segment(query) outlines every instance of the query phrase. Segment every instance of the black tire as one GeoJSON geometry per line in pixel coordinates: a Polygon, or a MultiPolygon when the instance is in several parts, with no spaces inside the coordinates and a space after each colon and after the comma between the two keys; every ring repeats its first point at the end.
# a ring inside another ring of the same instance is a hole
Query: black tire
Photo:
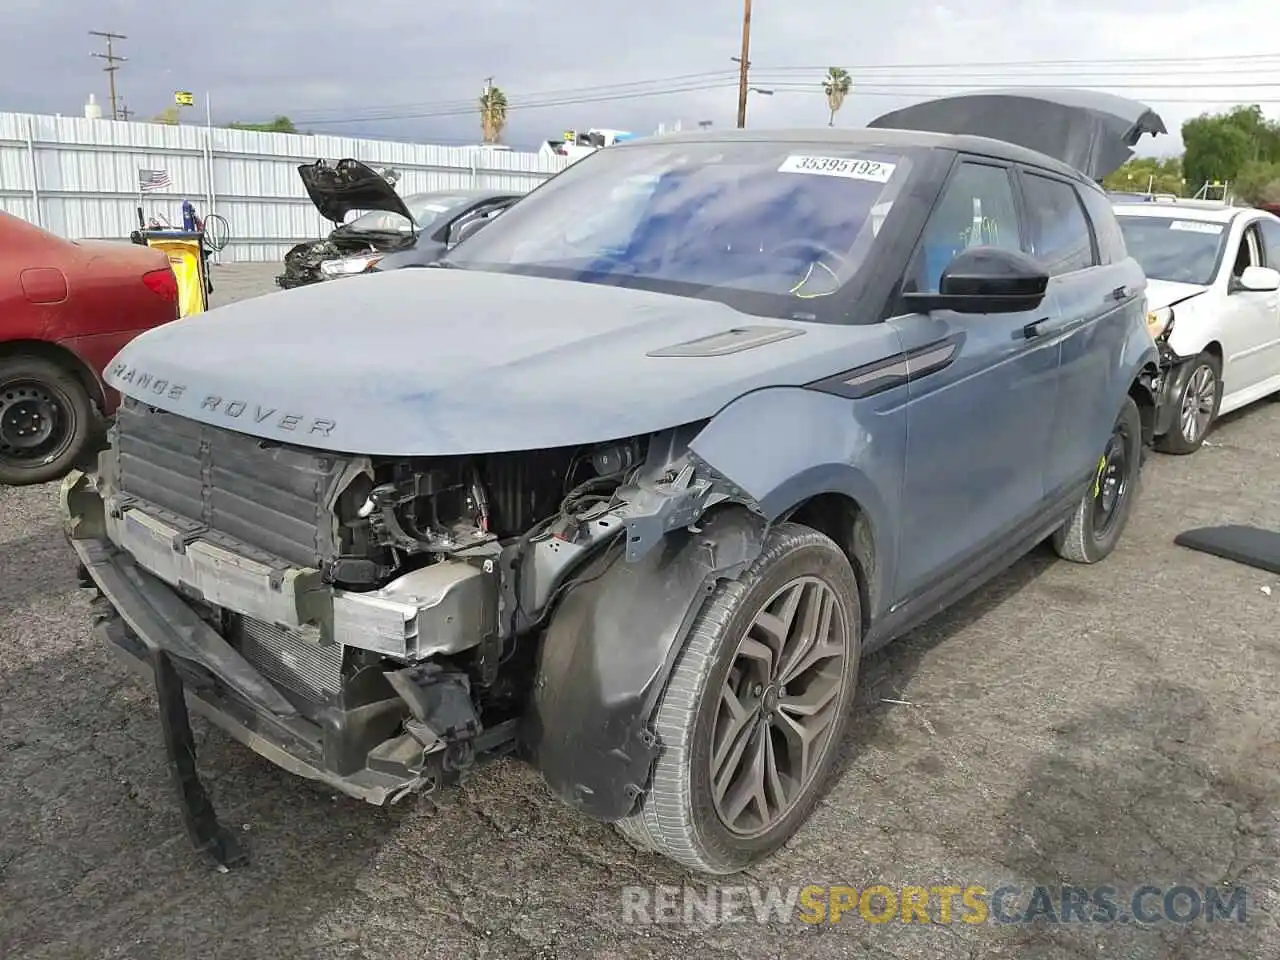
{"type": "Polygon", "coordinates": [[[809,816],[832,772],[850,716],[861,650],[861,614],[857,578],[847,558],[831,539],[805,526],[784,522],[769,533],[760,556],[740,579],[721,583],[703,607],[678,658],[657,710],[656,727],[662,748],[640,810],[617,824],[619,831],[638,848],[662,854],[695,871],[715,875],[733,874],[768,856],[789,839],[809,816]],[[749,836],[726,825],[713,795],[712,742],[722,715],[721,691],[741,679],[739,645],[773,597],[800,589],[801,599],[827,596],[833,625],[838,623],[843,660],[830,659],[817,675],[804,671],[798,677],[769,680],[767,689],[747,678],[742,691],[755,699],[760,717],[743,726],[748,751],[768,738],[768,756],[777,768],[793,728],[781,715],[801,697],[816,696],[814,690],[838,688],[813,715],[828,721],[817,736],[809,774],[787,779],[793,793],[772,821],[762,814],[760,828],[749,836]],[[793,684],[790,701],[782,681],[793,684]],[[816,679],[795,683],[806,674],[816,679]]]}
{"type": "Polygon", "coordinates": [[[1130,516],[1139,481],[1143,453],[1141,416],[1136,401],[1127,396],[1097,467],[1097,473],[1069,521],[1053,535],[1052,543],[1059,556],[1070,561],[1089,564],[1102,560],[1113,551],[1122,534],[1130,516]]]}
{"type": "Polygon", "coordinates": [[[1155,440],[1154,447],[1161,452],[1176,455],[1187,455],[1200,449],[1218,414],[1223,392],[1220,361],[1212,354],[1204,352],[1187,362],[1188,368],[1183,387],[1177,399],[1177,414],[1169,431],[1155,440]],[[1189,418],[1189,406],[1196,407],[1201,416],[1189,418]]]}
{"type": "Polygon", "coordinates": [[[0,485],[23,486],[44,483],[59,479],[80,463],[90,451],[101,428],[100,419],[86,388],[72,371],[45,357],[19,355],[0,360],[0,485]]]}

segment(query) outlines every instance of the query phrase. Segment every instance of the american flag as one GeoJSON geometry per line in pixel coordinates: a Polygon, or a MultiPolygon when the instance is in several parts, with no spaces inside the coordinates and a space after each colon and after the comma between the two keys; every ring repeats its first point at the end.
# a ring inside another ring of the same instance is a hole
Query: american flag
{"type": "Polygon", "coordinates": [[[138,173],[139,191],[144,192],[167,189],[171,187],[172,183],[166,169],[139,169],[138,173]]]}

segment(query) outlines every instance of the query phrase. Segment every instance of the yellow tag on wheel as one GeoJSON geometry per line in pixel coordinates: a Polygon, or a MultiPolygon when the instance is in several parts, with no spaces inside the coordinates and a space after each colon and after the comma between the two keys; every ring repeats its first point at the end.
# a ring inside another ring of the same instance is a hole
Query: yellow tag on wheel
{"type": "Polygon", "coordinates": [[[1105,454],[1100,460],[1095,479],[1093,494],[1095,498],[1100,495],[1101,482],[1107,461],[1105,454]]]}

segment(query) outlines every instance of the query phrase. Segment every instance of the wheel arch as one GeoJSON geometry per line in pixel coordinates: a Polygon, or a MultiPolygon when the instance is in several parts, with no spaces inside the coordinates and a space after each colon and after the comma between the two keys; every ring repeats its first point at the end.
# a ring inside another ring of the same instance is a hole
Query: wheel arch
{"type": "Polygon", "coordinates": [[[863,636],[870,629],[873,610],[878,610],[883,592],[880,573],[875,526],[869,514],[855,498],[843,492],[829,491],[810,496],[784,511],[777,522],[790,521],[807,526],[831,538],[840,548],[852,565],[858,582],[863,636]]]}
{"type": "Polygon", "coordinates": [[[29,339],[19,339],[0,342],[0,360],[23,356],[38,357],[57,364],[74,375],[84,388],[100,413],[104,412],[107,405],[104,389],[100,378],[76,352],[61,345],[48,341],[29,339]]]}
{"type": "Polygon", "coordinates": [[[698,614],[720,580],[738,577],[759,556],[770,524],[762,517],[737,504],[725,504],[704,514],[696,531],[674,530],[636,562],[627,562],[617,550],[603,553],[585,567],[576,587],[561,600],[542,638],[523,736],[533,763],[554,793],[577,811],[601,821],[617,821],[631,813],[648,783],[660,746],[652,729],[653,717],[678,655],[698,614]]]}

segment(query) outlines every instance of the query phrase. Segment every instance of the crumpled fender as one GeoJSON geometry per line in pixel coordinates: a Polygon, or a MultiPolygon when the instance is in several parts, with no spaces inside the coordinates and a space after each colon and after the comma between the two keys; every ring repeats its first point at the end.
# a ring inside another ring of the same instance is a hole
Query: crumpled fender
{"type": "Polygon", "coordinates": [[[684,530],[670,533],[638,562],[626,563],[620,551],[612,549],[589,565],[558,607],[544,638],[524,737],[533,762],[555,794],[585,815],[610,822],[629,815],[645,788],[660,747],[649,724],[688,631],[719,579],[738,577],[761,552],[767,523],[744,509],[732,506],[710,511],[697,533],[684,530]]]}

